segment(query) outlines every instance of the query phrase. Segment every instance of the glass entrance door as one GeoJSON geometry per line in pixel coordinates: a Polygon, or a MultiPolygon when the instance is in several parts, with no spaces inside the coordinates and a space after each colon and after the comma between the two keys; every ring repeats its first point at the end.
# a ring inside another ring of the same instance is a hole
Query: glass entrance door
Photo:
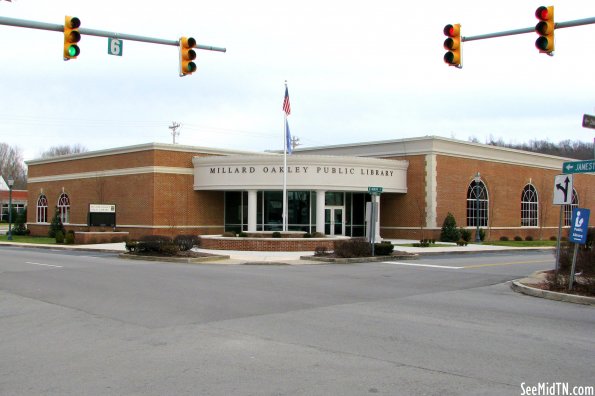
{"type": "Polygon", "coordinates": [[[340,235],[344,235],[345,230],[344,215],[344,207],[331,207],[327,206],[325,209],[325,234],[332,236],[340,235]]]}

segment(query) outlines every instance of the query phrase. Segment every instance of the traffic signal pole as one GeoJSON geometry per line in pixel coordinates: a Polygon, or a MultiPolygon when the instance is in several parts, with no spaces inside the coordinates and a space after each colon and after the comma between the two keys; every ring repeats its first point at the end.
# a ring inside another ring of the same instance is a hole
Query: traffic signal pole
{"type": "MultiPolygon", "coordinates": [[[[532,27],[498,32],[466,37],[464,35],[461,39],[462,42],[465,42],[478,40],[515,35],[529,33],[535,33],[535,28],[533,25],[532,27]]],[[[582,19],[555,23],[555,29],[559,29],[564,28],[573,27],[591,24],[595,24],[595,17],[582,19]]]]}
{"type": "MultiPolygon", "coordinates": [[[[121,40],[126,40],[157,44],[175,46],[180,46],[179,40],[170,40],[123,33],[112,32],[94,29],[84,28],[80,27],[78,30],[81,35],[86,35],[111,38],[121,40]]],[[[44,30],[63,32],[64,30],[64,25],[25,20],[5,17],[0,16],[0,25],[20,27],[44,30]]],[[[196,44],[194,48],[213,51],[226,52],[226,48],[215,47],[206,45],[196,44]]]]}

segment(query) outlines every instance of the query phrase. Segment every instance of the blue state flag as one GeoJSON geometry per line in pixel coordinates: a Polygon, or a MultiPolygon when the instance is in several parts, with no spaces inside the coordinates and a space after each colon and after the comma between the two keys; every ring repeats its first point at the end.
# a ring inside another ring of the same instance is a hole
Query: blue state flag
{"type": "Polygon", "coordinates": [[[286,136],[286,152],[289,154],[293,153],[292,152],[291,137],[290,130],[288,124],[287,119],[285,120],[286,126],[285,124],[286,136]]]}

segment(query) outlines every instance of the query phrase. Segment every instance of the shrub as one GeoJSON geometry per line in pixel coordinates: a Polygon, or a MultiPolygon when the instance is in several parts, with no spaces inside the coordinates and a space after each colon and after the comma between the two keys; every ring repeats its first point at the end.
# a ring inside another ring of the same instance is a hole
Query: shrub
{"type": "Polygon", "coordinates": [[[480,240],[483,241],[485,240],[485,235],[486,237],[485,230],[483,228],[479,228],[479,232],[480,240]]]}
{"type": "Polygon", "coordinates": [[[75,232],[72,230],[68,230],[65,236],[65,243],[68,244],[74,244],[75,240],[75,232]]]}
{"type": "Polygon", "coordinates": [[[173,241],[171,237],[167,236],[155,235],[148,235],[141,237],[136,246],[136,252],[141,252],[154,253],[166,255],[175,255],[179,250],[179,246],[173,241]]]}
{"type": "Polygon", "coordinates": [[[385,241],[383,242],[374,244],[374,254],[377,256],[387,256],[391,255],[394,249],[394,245],[390,242],[389,241],[385,241]]]}
{"type": "Polygon", "coordinates": [[[313,238],[324,238],[325,236],[325,234],[320,232],[314,232],[312,235],[313,238]]]}
{"type": "Polygon", "coordinates": [[[468,229],[460,227],[462,228],[459,229],[460,235],[462,240],[468,242],[470,241],[472,236],[472,232],[468,229]]]}
{"type": "Polygon", "coordinates": [[[62,235],[64,235],[65,231],[63,224],[61,220],[59,212],[57,208],[51,222],[48,233],[49,238],[55,238],[58,231],[62,232],[62,235]]]}
{"type": "Polygon", "coordinates": [[[557,236],[552,236],[548,239],[551,241],[557,241],[557,236]]]}
{"type": "Polygon", "coordinates": [[[525,237],[525,241],[533,241],[533,237],[530,235],[529,235],[525,237]]]}
{"type": "Polygon", "coordinates": [[[317,246],[314,251],[314,255],[317,256],[326,256],[330,253],[327,247],[323,246],[317,246]]]}
{"type": "Polygon", "coordinates": [[[462,239],[456,242],[457,246],[467,246],[468,244],[468,242],[462,239]]]}
{"type": "Polygon", "coordinates": [[[242,233],[241,231],[238,235],[238,237],[240,237],[244,238],[248,236],[248,234],[247,233],[242,231],[242,233]]]}
{"type": "Polygon", "coordinates": [[[506,236],[502,236],[498,239],[501,241],[509,241],[509,238],[506,236]]]}
{"type": "Polygon", "coordinates": [[[522,237],[517,235],[517,236],[514,237],[514,241],[521,241],[523,240],[522,237]]]}
{"type": "Polygon", "coordinates": [[[308,233],[305,233],[303,236],[303,238],[312,238],[312,234],[308,233]]]}
{"type": "Polygon", "coordinates": [[[364,239],[352,239],[350,240],[337,242],[335,246],[334,252],[337,257],[347,258],[358,257],[370,257],[372,254],[372,248],[371,244],[364,239]]]}
{"type": "Polygon", "coordinates": [[[444,221],[441,229],[440,240],[447,242],[457,242],[460,238],[460,234],[458,228],[457,230],[456,221],[452,213],[448,212],[448,213],[444,221]]]}
{"type": "Polygon", "coordinates": [[[15,235],[28,235],[29,231],[26,226],[26,208],[24,211],[18,212],[14,218],[15,218],[14,225],[12,229],[12,234],[15,235]]]}
{"type": "Polygon", "coordinates": [[[281,238],[281,233],[278,231],[274,231],[272,234],[272,238],[281,238]]]}
{"type": "Polygon", "coordinates": [[[129,252],[133,252],[133,253],[138,251],[139,242],[137,241],[126,241],[125,246],[126,251],[129,252]]]}
{"type": "Polygon", "coordinates": [[[57,244],[63,244],[65,239],[64,233],[61,231],[59,230],[55,232],[55,239],[57,244]]]}
{"type": "Polygon", "coordinates": [[[199,241],[197,236],[195,235],[178,235],[174,238],[173,242],[176,246],[177,245],[180,251],[187,251],[191,249],[198,244],[199,241]]]}
{"type": "Polygon", "coordinates": [[[236,237],[236,233],[232,231],[227,231],[222,234],[222,237],[236,237]]]}

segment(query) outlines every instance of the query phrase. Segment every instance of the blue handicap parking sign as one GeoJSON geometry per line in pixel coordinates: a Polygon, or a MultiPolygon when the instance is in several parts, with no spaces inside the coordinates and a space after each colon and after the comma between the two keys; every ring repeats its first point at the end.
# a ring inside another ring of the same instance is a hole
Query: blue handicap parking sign
{"type": "Polygon", "coordinates": [[[572,214],[572,220],[570,232],[569,237],[569,241],[580,244],[585,244],[587,236],[588,230],[588,226],[590,214],[590,210],[583,208],[574,208],[572,214]]]}

